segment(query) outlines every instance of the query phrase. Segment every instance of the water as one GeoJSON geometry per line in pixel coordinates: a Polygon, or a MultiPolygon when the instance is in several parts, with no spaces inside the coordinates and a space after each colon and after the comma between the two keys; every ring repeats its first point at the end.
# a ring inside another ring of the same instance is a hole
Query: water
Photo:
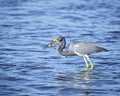
{"type": "Polygon", "coordinates": [[[120,96],[120,48],[120,1],[118,0],[81,0],[5,0],[0,0],[0,96],[120,96]],[[56,46],[47,50],[42,50],[42,47],[49,43],[52,40],[60,35],[66,37],[67,43],[67,47],[70,42],[77,40],[82,40],[94,42],[109,49],[110,51],[105,53],[95,54],[90,56],[95,65],[95,70],[92,72],[81,72],[85,67],[85,65],[82,57],[77,57],[61,58],[55,50],[56,46]]]}

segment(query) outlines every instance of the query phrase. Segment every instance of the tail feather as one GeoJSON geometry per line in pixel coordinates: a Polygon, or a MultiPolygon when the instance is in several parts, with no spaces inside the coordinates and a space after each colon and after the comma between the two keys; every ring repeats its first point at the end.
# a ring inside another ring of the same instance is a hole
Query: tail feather
{"type": "Polygon", "coordinates": [[[103,51],[108,52],[109,50],[105,48],[103,48],[103,51]]]}
{"type": "Polygon", "coordinates": [[[99,52],[102,51],[108,52],[109,50],[105,48],[101,47],[97,47],[97,51],[99,52]]]}

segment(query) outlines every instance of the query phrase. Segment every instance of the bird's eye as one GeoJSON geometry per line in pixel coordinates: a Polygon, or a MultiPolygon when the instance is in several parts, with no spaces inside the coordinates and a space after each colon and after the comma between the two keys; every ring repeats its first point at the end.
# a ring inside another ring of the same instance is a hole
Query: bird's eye
{"type": "Polygon", "coordinates": [[[60,39],[60,41],[61,43],[63,39],[60,39]]]}

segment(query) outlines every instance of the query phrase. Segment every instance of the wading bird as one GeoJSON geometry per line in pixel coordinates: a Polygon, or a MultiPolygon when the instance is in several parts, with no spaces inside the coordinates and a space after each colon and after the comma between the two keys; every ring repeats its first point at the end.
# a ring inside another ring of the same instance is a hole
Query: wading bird
{"type": "Polygon", "coordinates": [[[59,42],[59,46],[57,48],[58,53],[62,56],[66,56],[64,57],[71,56],[83,56],[84,60],[86,64],[86,69],[87,71],[89,67],[89,63],[91,66],[91,70],[95,69],[94,68],[94,65],[90,59],[89,56],[90,55],[94,53],[105,51],[109,51],[108,50],[102,47],[98,46],[95,44],[90,42],[82,41],[78,41],[71,43],[66,51],[63,51],[63,49],[64,49],[66,45],[66,41],[64,37],[61,36],[55,39],[50,43],[43,48],[46,49],[53,46],[54,45],[58,42],[59,42]]]}

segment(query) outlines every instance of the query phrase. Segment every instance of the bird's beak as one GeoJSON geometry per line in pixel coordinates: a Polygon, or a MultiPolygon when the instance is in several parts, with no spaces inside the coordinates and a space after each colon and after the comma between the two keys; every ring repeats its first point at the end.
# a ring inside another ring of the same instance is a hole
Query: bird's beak
{"type": "Polygon", "coordinates": [[[55,45],[58,41],[58,39],[54,39],[54,40],[44,47],[44,49],[50,48],[51,47],[55,45]]]}

